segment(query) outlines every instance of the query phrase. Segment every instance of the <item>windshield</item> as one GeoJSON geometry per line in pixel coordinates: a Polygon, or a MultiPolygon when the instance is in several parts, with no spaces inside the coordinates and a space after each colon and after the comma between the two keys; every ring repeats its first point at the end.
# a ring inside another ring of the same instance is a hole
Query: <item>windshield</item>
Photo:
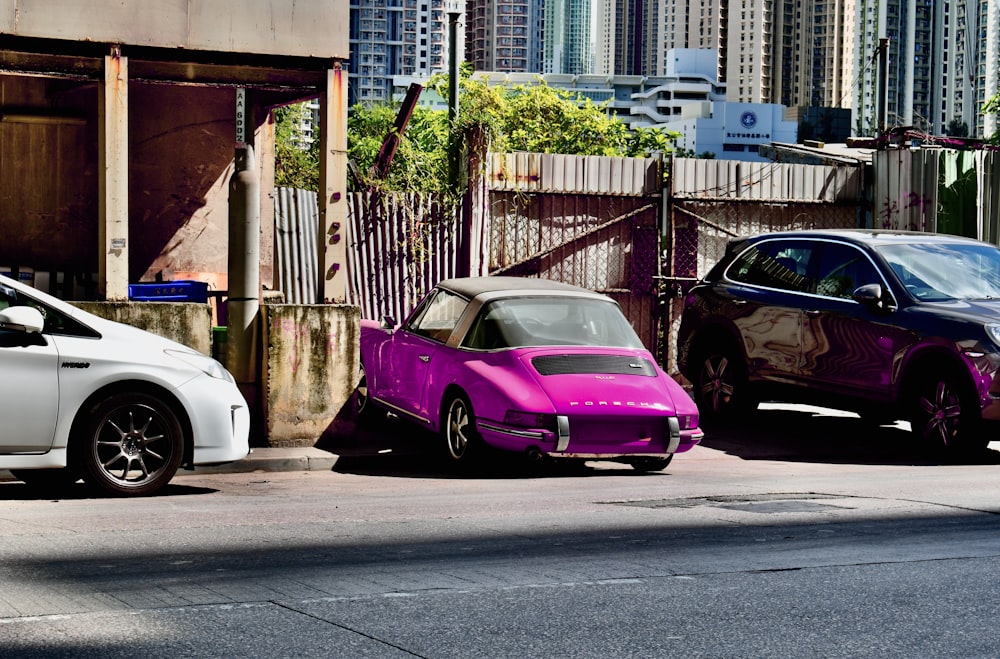
{"type": "Polygon", "coordinates": [[[1000,251],[994,246],[986,244],[953,243],[949,244],[900,244],[879,246],[878,251],[882,254],[908,291],[919,300],[936,301],[955,299],[1000,299],[1000,251]]]}
{"type": "Polygon", "coordinates": [[[528,346],[570,345],[598,346],[643,349],[642,343],[616,304],[609,301],[567,297],[529,297],[493,301],[485,306],[471,328],[464,342],[465,347],[487,350],[528,346]]]}

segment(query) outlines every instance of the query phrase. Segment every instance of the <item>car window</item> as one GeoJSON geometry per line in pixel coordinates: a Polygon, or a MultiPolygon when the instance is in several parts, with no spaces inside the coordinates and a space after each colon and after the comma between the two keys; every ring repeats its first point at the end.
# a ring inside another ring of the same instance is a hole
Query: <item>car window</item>
{"type": "Polygon", "coordinates": [[[882,283],[882,279],[868,256],[854,246],[832,242],[826,242],[823,247],[819,262],[817,274],[816,293],[825,296],[852,299],[854,291],[859,287],[869,284],[882,283]]]}
{"type": "Polygon", "coordinates": [[[734,281],[747,284],[797,292],[810,292],[811,286],[807,273],[813,247],[810,243],[799,240],[773,240],[757,243],[742,253],[727,270],[727,276],[734,281]]]}
{"type": "Polygon", "coordinates": [[[606,346],[638,349],[644,346],[616,303],[604,300],[567,297],[533,297],[496,300],[485,306],[471,328],[464,342],[465,347],[488,350],[524,346],[571,345],[606,346]]]}
{"type": "Polygon", "coordinates": [[[447,341],[458,322],[468,303],[466,299],[440,288],[422,307],[409,322],[406,328],[409,332],[423,336],[443,343],[447,341]]]}
{"type": "Polygon", "coordinates": [[[29,296],[19,292],[11,287],[0,285],[0,310],[13,306],[27,306],[37,309],[41,314],[44,320],[43,333],[93,338],[98,338],[99,334],[70,317],[29,296]]]}

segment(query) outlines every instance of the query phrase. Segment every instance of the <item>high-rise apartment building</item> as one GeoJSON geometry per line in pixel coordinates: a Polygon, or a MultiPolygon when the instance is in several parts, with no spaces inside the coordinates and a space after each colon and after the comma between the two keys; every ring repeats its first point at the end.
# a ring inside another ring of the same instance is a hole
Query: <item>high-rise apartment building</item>
{"type": "Polygon", "coordinates": [[[589,73],[591,69],[591,46],[590,42],[591,0],[545,0],[543,31],[544,36],[543,73],[551,73],[579,75],[589,73]]]}
{"type": "Polygon", "coordinates": [[[932,80],[940,82],[942,94],[940,99],[935,99],[928,116],[932,125],[945,130],[952,121],[966,124],[971,135],[991,135],[997,128],[996,116],[986,117],[980,111],[983,105],[1000,87],[1000,3],[996,0],[950,0],[937,8],[936,22],[940,26],[941,40],[931,53],[938,53],[931,76],[932,80]],[[951,10],[948,15],[942,15],[946,8],[951,10]]]}
{"type": "Polygon", "coordinates": [[[720,69],[726,73],[722,81],[727,83],[727,100],[744,103],[774,103],[774,64],[775,46],[773,38],[775,0],[722,0],[719,4],[722,26],[720,34],[725,46],[720,52],[720,69]]]}
{"type": "Polygon", "coordinates": [[[615,75],[645,75],[643,50],[650,45],[642,30],[646,12],[650,3],[648,0],[600,0],[598,4],[595,46],[595,73],[615,75]]]}
{"type": "Polygon", "coordinates": [[[529,72],[538,73],[542,72],[544,0],[465,0],[465,59],[476,71],[529,72]]]}
{"type": "Polygon", "coordinates": [[[726,84],[728,101],[750,103],[776,103],[791,107],[832,107],[852,110],[855,135],[873,135],[879,126],[879,40],[888,37],[886,122],[890,125],[913,127],[936,135],[948,132],[953,125],[966,124],[971,136],[988,136],[997,129],[996,115],[982,116],[982,104],[1000,90],[1000,0],[703,0],[697,4],[686,0],[599,0],[597,7],[596,72],[611,74],[663,75],[663,53],[672,48],[715,48],[718,52],[719,82],[726,84]]]}
{"type": "Polygon", "coordinates": [[[349,103],[362,103],[369,104],[391,100],[393,76],[429,77],[433,72],[445,70],[449,63],[448,18],[445,12],[445,0],[350,0],[350,26],[349,103]]]}

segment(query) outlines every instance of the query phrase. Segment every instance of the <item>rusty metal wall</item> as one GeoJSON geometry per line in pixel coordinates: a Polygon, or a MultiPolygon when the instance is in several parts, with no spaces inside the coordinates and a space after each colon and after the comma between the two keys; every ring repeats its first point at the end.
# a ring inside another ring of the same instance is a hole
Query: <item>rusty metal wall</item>
{"type": "Polygon", "coordinates": [[[658,158],[630,158],[529,153],[520,152],[511,154],[501,154],[491,153],[487,158],[485,176],[489,189],[500,191],[541,192],[634,196],[659,195],[661,191],[661,166],[658,158]]]}
{"type": "Polygon", "coordinates": [[[0,0],[0,33],[28,37],[101,42],[180,49],[345,59],[349,58],[349,4],[338,0],[127,0],[0,0]]]}

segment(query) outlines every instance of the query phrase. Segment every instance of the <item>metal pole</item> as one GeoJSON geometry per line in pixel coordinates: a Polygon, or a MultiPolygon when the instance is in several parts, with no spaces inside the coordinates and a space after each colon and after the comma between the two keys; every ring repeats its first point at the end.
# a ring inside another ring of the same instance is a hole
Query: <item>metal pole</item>
{"type": "Polygon", "coordinates": [[[884,136],[888,130],[887,118],[888,110],[888,50],[890,41],[888,37],[884,37],[879,39],[878,59],[878,128],[880,136],[884,136]]]}
{"type": "Polygon", "coordinates": [[[459,42],[458,35],[459,19],[462,13],[458,3],[449,2],[446,9],[449,20],[449,122],[451,138],[449,144],[449,182],[452,190],[458,191],[459,187],[459,141],[456,135],[455,130],[459,107],[459,42]]]}
{"type": "Polygon", "coordinates": [[[257,320],[260,304],[260,186],[253,148],[253,123],[250,119],[251,115],[242,90],[238,90],[237,103],[237,141],[234,158],[234,171],[229,183],[229,239],[226,364],[247,400],[253,405],[256,401],[257,360],[255,348],[257,337],[257,320]],[[244,113],[241,117],[241,105],[244,113]]]}

